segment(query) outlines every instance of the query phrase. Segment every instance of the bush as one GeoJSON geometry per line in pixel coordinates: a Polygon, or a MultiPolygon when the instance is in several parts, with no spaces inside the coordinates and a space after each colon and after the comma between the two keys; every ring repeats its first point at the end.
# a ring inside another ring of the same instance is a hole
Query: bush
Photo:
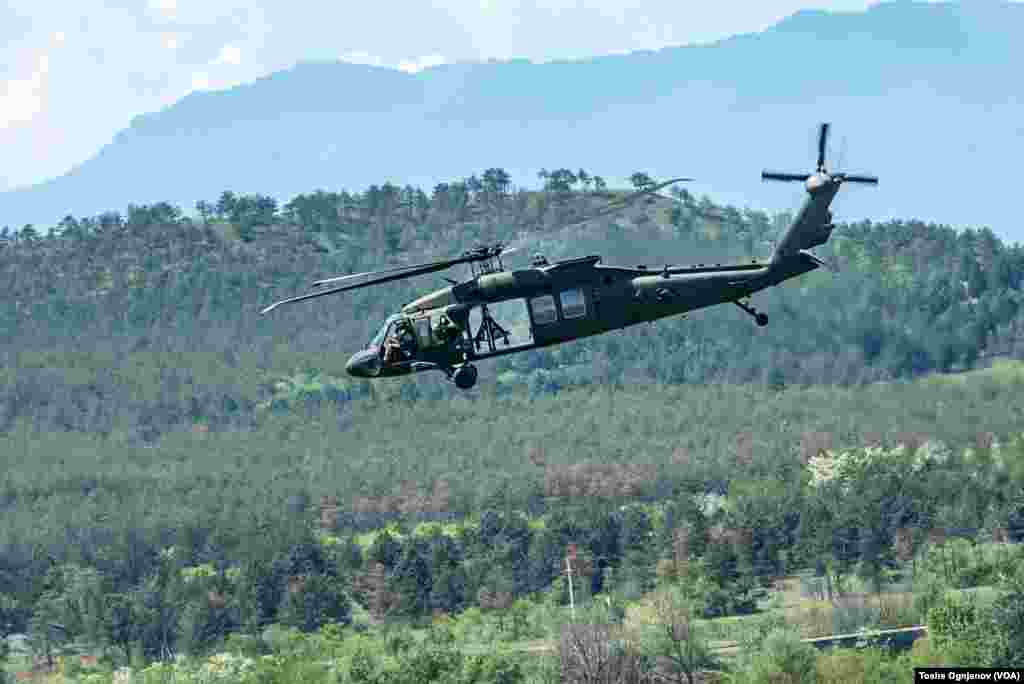
{"type": "Polygon", "coordinates": [[[938,651],[945,653],[953,666],[990,667],[1006,649],[1006,636],[993,621],[991,612],[980,608],[969,599],[946,596],[929,611],[927,620],[929,637],[938,651]]]}
{"type": "Polygon", "coordinates": [[[946,666],[949,664],[947,660],[940,651],[929,638],[925,637],[916,640],[911,648],[909,656],[912,667],[937,667],[946,666]]]}
{"type": "Polygon", "coordinates": [[[1005,636],[1006,642],[1002,652],[997,654],[992,665],[1002,667],[1019,667],[1024,666],[1024,593],[1018,592],[1013,592],[996,600],[992,612],[992,620],[997,629],[1005,636]]]}
{"type": "Polygon", "coordinates": [[[768,634],[761,646],[760,652],[751,658],[748,669],[738,681],[747,684],[799,684],[815,682],[817,651],[809,644],[802,642],[798,633],[790,629],[777,629],[768,634]]]}
{"type": "Polygon", "coordinates": [[[815,671],[817,684],[887,684],[906,680],[911,677],[910,667],[907,656],[894,657],[884,650],[871,648],[859,650],[836,650],[823,655],[817,659],[815,671]]]}

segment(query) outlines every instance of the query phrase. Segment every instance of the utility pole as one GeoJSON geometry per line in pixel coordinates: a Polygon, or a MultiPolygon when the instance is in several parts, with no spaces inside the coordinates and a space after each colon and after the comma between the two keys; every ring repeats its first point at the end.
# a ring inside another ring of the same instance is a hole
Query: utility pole
{"type": "Polygon", "coordinates": [[[568,579],[570,600],[571,614],[572,621],[575,622],[575,616],[574,599],[572,579],[572,570],[569,555],[566,558],[566,570],[568,579]]]}

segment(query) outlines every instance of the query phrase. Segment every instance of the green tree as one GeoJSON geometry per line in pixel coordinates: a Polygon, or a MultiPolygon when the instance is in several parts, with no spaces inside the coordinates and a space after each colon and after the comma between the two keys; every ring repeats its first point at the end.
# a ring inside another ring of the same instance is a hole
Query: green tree
{"type": "Polygon", "coordinates": [[[638,190],[650,187],[656,184],[648,174],[641,172],[635,172],[630,177],[631,184],[638,190]]]}
{"type": "Polygon", "coordinates": [[[589,191],[590,187],[593,182],[593,178],[583,169],[581,168],[576,172],[576,177],[583,187],[585,191],[589,191]]]}
{"type": "Polygon", "coordinates": [[[566,195],[571,192],[573,185],[578,181],[576,176],[570,169],[561,168],[553,171],[547,176],[545,189],[549,190],[559,195],[566,195]]]}
{"type": "Polygon", "coordinates": [[[482,182],[485,191],[494,196],[504,196],[508,191],[510,183],[510,176],[503,168],[489,168],[483,174],[482,182]]]}
{"type": "Polygon", "coordinates": [[[928,612],[927,621],[929,642],[936,650],[945,654],[951,666],[990,667],[1007,651],[1009,635],[1002,631],[993,620],[992,612],[984,609],[971,597],[962,597],[946,594],[928,612]]]}
{"type": "Polygon", "coordinates": [[[1001,637],[992,660],[992,667],[1024,667],[1024,569],[1018,566],[1000,580],[999,587],[1003,593],[995,601],[991,610],[991,621],[1001,637]]]}
{"type": "Polygon", "coordinates": [[[313,632],[328,624],[336,624],[347,625],[351,623],[351,605],[350,600],[337,579],[321,574],[315,574],[303,578],[296,588],[290,587],[285,594],[279,614],[279,621],[286,626],[294,627],[304,632],[313,632]]]}

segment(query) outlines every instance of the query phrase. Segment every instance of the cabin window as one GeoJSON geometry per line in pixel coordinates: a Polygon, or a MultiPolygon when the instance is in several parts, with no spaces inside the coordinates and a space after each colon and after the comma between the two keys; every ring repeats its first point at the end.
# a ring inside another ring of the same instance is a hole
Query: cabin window
{"type": "Polygon", "coordinates": [[[420,345],[423,346],[430,346],[432,343],[430,336],[430,322],[428,316],[414,320],[416,334],[420,345]]]}
{"type": "Polygon", "coordinates": [[[545,324],[557,321],[557,312],[554,297],[550,295],[544,295],[531,299],[531,306],[534,324],[545,324]]]}
{"type": "Polygon", "coordinates": [[[583,291],[579,289],[564,290],[560,293],[560,297],[563,317],[567,319],[583,317],[586,315],[586,306],[583,291]]]}

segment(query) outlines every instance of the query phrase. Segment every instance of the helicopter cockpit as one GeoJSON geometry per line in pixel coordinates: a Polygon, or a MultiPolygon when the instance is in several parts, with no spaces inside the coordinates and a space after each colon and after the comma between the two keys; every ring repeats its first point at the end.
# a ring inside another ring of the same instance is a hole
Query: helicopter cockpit
{"type": "Polygon", "coordinates": [[[389,316],[368,344],[367,349],[377,348],[378,349],[382,346],[389,333],[393,332],[396,322],[404,317],[399,314],[394,314],[389,316]]]}
{"type": "Polygon", "coordinates": [[[402,337],[399,324],[407,319],[399,313],[389,316],[369,342],[366,348],[352,355],[346,364],[346,370],[352,377],[369,378],[380,376],[386,366],[392,366],[401,361],[402,352],[410,350],[408,336],[402,337]]]}

